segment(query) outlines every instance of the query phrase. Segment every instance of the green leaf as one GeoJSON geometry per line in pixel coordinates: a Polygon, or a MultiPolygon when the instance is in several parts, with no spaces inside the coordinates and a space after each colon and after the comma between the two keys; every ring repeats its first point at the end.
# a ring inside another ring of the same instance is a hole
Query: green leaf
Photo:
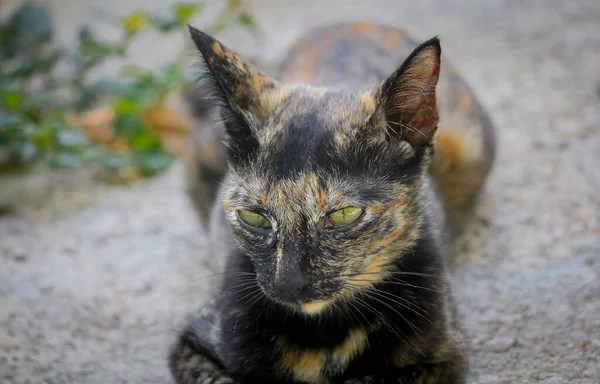
{"type": "Polygon", "coordinates": [[[136,150],[153,151],[160,151],[161,147],[161,143],[159,139],[153,135],[147,129],[145,126],[145,131],[140,131],[130,137],[129,142],[130,146],[136,150]]]}
{"type": "Polygon", "coordinates": [[[98,164],[110,171],[116,171],[123,168],[131,166],[131,161],[130,156],[114,153],[105,148],[97,146],[90,146],[81,153],[81,159],[83,163],[90,164],[98,164]]]}
{"type": "Polygon", "coordinates": [[[238,13],[237,19],[238,23],[244,27],[251,30],[256,30],[258,26],[255,20],[249,13],[243,12],[239,14],[238,13]]]}
{"type": "Polygon", "coordinates": [[[15,33],[16,33],[13,28],[12,28],[7,24],[0,23],[0,42],[3,45],[8,43],[8,41],[15,38],[15,33]]]}
{"type": "Polygon", "coordinates": [[[56,133],[56,137],[59,144],[66,147],[73,147],[80,146],[87,143],[86,137],[80,130],[70,129],[66,129],[58,129],[56,133]]]}
{"type": "Polygon", "coordinates": [[[3,104],[7,111],[17,111],[20,107],[23,101],[24,96],[22,92],[18,91],[13,91],[9,92],[3,92],[2,96],[2,100],[3,104]]]}
{"type": "Polygon", "coordinates": [[[180,67],[178,63],[173,64],[168,66],[162,71],[163,83],[163,88],[170,89],[182,85],[185,81],[185,74],[181,67],[180,67]]]}
{"type": "Polygon", "coordinates": [[[78,52],[66,52],[64,56],[66,60],[76,67],[81,67],[84,65],[86,58],[78,52]]]}
{"type": "Polygon", "coordinates": [[[95,38],[89,26],[84,26],[80,28],[78,35],[79,39],[78,53],[80,57],[76,57],[76,62],[79,62],[81,66],[88,68],[97,65],[110,56],[123,56],[127,50],[127,45],[123,43],[109,43],[103,42],[95,38]]]}
{"type": "Polygon", "coordinates": [[[49,161],[50,165],[57,167],[69,167],[73,168],[81,166],[82,162],[82,158],[79,154],[66,152],[60,152],[52,154],[49,161]]]}
{"type": "Polygon", "coordinates": [[[113,107],[116,114],[121,115],[129,115],[138,112],[141,108],[137,101],[133,99],[129,98],[119,98],[113,102],[113,107]]]}
{"type": "Polygon", "coordinates": [[[137,80],[137,84],[139,88],[155,88],[159,87],[159,86],[161,82],[160,76],[161,76],[160,72],[156,71],[157,72],[147,72],[143,74],[140,75],[137,80]]]}
{"type": "MultiPolygon", "coordinates": [[[[124,67],[119,77],[105,76],[93,81],[88,78],[89,71],[110,58],[124,56],[133,36],[151,27],[165,33],[181,29],[204,9],[204,4],[189,0],[175,3],[163,12],[137,11],[123,17],[104,17],[105,22],[120,25],[125,37],[118,41],[110,41],[99,38],[87,25],[78,31],[78,44],[71,51],[62,51],[46,44],[51,40],[53,29],[51,16],[46,7],[27,0],[8,22],[0,25],[0,163],[18,165],[42,158],[52,165],[73,167],[85,164],[99,164],[123,177],[131,170],[137,175],[152,176],[168,168],[175,158],[164,151],[160,138],[144,123],[143,112],[169,91],[193,82],[181,66],[179,55],[159,71],[133,66],[124,67]],[[117,112],[111,128],[121,138],[126,139],[128,154],[115,153],[113,149],[89,142],[84,133],[67,125],[64,120],[65,112],[89,110],[101,102],[103,106],[107,101],[117,112]],[[70,60],[74,64],[75,74],[69,78],[54,78],[60,74],[52,72],[62,59],[70,60]],[[29,78],[41,75],[42,87],[31,89],[29,78]]],[[[257,28],[254,19],[242,9],[241,0],[227,0],[224,9],[217,17],[210,32],[215,33],[234,25],[252,29],[257,28]]]]}
{"type": "Polygon", "coordinates": [[[107,151],[106,155],[100,158],[102,164],[109,170],[115,171],[131,166],[132,162],[131,158],[126,155],[120,155],[108,152],[107,151]]]}
{"type": "Polygon", "coordinates": [[[120,71],[121,76],[133,78],[141,78],[141,77],[146,75],[148,71],[145,69],[139,66],[135,65],[125,65],[120,71]]]}
{"type": "Polygon", "coordinates": [[[36,63],[35,59],[28,57],[20,57],[18,61],[17,60],[17,65],[10,69],[8,73],[6,73],[5,77],[15,78],[19,79],[20,78],[28,78],[34,75],[36,71],[36,63]]]}
{"type": "Polygon", "coordinates": [[[162,11],[160,12],[155,12],[150,15],[150,18],[153,26],[157,29],[162,32],[170,32],[178,26],[177,21],[173,15],[167,12],[162,11]]]}
{"type": "Polygon", "coordinates": [[[123,93],[123,97],[135,100],[138,106],[135,112],[139,112],[157,99],[162,93],[165,86],[165,82],[164,75],[160,72],[149,72],[141,72],[137,74],[138,77],[128,84],[128,86],[123,93]]]}
{"type": "Polygon", "coordinates": [[[181,25],[183,25],[189,21],[192,18],[201,12],[205,4],[199,3],[193,3],[181,2],[179,3],[175,3],[171,8],[171,13],[176,21],[181,25]]]}
{"type": "Polygon", "coordinates": [[[130,82],[129,82],[117,77],[107,77],[97,81],[93,83],[84,85],[83,87],[87,93],[88,92],[99,94],[112,94],[116,95],[125,94],[131,86],[130,82]]]}
{"type": "Polygon", "coordinates": [[[108,56],[115,51],[113,47],[103,44],[99,42],[86,42],[80,46],[79,50],[82,55],[87,56],[96,56],[92,58],[100,58],[106,56],[108,56]]]}
{"type": "Polygon", "coordinates": [[[0,62],[3,62],[15,56],[19,51],[16,43],[17,41],[16,32],[8,25],[0,24],[0,62]]]}
{"type": "Polygon", "coordinates": [[[124,136],[129,139],[135,137],[135,135],[139,134],[145,130],[145,128],[139,117],[135,116],[131,114],[121,114],[116,116],[113,125],[115,132],[120,135],[124,136]]]}
{"type": "Polygon", "coordinates": [[[131,36],[139,32],[140,30],[148,25],[150,21],[150,17],[146,12],[142,11],[137,11],[125,17],[121,22],[122,27],[127,35],[131,36]]]}
{"type": "Polygon", "coordinates": [[[53,33],[53,21],[48,8],[40,4],[33,2],[27,2],[15,11],[9,20],[8,25],[14,32],[18,47],[23,48],[30,45],[42,43],[51,40],[53,33]]]}
{"type": "Polygon", "coordinates": [[[73,106],[76,111],[79,112],[85,111],[93,107],[93,105],[97,102],[100,95],[92,91],[90,91],[86,88],[80,88],[79,91],[79,95],[77,95],[73,106]]]}
{"type": "Polygon", "coordinates": [[[58,90],[54,89],[50,89],[48,90],[41,90],[38,92],[33,93],[27,96],[24,100],[22,106],[23,110],[30,110],[36,108],[43,107],[57,101],[59,98],[58,90]]]}
{"type": "Polygon", "coordinates": [[[55,127],[48,125],[39,125],[32,134],[31,137],[32,142],[36,145],[36,147],[43,151],[47,151],[51,149],[54,145],[55,139],[55,127]]]}
{"type": "Polygon", "coordinates": [[[151,176],[156,174],[167,169],[171,165],[173,161],[173,157],[167,154],[163,153],[153,153],[137,152],[132,155],[134,165],[146,176],[151,176]]]}
{"type": "Polygon", "coordinates": [[[19,116],[12,114],[9,113],[0,109],[0,129],[8,127],[13,126],[19,125],[24,123],[23,119],[19,116]]]}
{"type": "Polygon", "coordinates": [[[53,70],[53,69],[64,54],[61,49],[55,49],[50,53],[46,55],[35,61],[35,66],[38,71],[43,73],[47,73],[53,70]]]}
{"type": "Polygon", "coordinates": [[[88,147],[84,148],[81,155],[83,162],[88,163],[101,163],[103,158],[111,153],[106,149],[99,146],[93,145],[88,147]]]}
{"type": "Polygon", "coordinates": [[[47,73],[51,72],[60,59],[62,55],[60,50],[56,50],[42,57],[32,57],[26,56],[18,57],[13,60],[13,65],[7,71],[4,76],[12,78],[28,78],[41,73],[47,73]]]}

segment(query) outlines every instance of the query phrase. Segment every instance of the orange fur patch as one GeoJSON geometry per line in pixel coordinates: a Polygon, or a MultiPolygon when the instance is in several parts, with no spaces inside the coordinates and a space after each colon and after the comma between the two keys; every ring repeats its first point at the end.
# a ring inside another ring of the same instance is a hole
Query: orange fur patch
{"type": "Polygon", "coordinates": [[[360,328],[350,330],[348,337],[339,345],[335,348],[332,355],[337,359],[339,364],[345,367],[354,357],[358,355],[364,350],[368,343],[367,335],[365,331],[361,328],[360,328]]]}
{"type": "Polygon", "coordinates": [[[329,303],[329,301],[321,300],[318,300],[314,301],[302,304],[301,307],[304,312],[308,314],[314,314],[319,312],[323,310],[329,303]]]}
{"type": "Polygon", "coordinates": [[[263,209],[266,208],[268,200],[268,192],[269,191],[265,190],[261,193],[261,206],[263,209]]]}
{"type": "Polygon", "coordinates": [[[390,261],[385,258],[379,257],[375,257],[368,262],[361,272],[361,273],[349,279],[349,282],[353,285],[348,291],[353,291],[360,287],[369,287],[373,285],[387,277],[388,275],[386,272],[385,267],[390,261]]]}
{"type": "Polygon", "coordinates": [[[227,200],[223,200],[223,206],[226,211],[232,211],[234,208],[233,204],[229,201],[227,200]]]}
{"type": "Polygon", "coordinates": [[[320,187],[317,192],[317,206],[319,210],[320,211],[324,211],[326,207],[326,203],[327,193],[325,189],[321,187],[320,187]]]}
{"type": "Polygon", "coordinates": [[[321,372],[326,359],[326,351],[319,349],[312,349],[302,350],[292,347],[285,347],[281,349],[281,363],[293,376],[295,380],[311,383],[323,383],[324,380],[321,372]]]}

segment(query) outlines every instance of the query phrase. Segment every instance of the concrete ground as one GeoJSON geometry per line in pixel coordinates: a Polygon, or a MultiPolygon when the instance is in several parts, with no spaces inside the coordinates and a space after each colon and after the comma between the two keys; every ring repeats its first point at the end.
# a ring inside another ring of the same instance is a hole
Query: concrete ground
{"type": "MultiPolygon", "coordinates": [[[[259,42],[237,31],[222,35],[223,41],[244,54],[273,62],[309,26],[343,20],[370,20],[405,26],[420,38],[441,35],[444,50],[476,90],[498,127],[499,158],[479,207],[475,224],[457,245],[459,251],[453,271],[456,292],[465,327],[472,339],[472,383],[600,383],[600,4],[595,0],[527,0],[515,1],[483,0],[445,1],[254,0],[249,3],[265,33],[259,42]]],[[[166,350],[186,312],[202,304],[211,290],[210,254],[185,194],[180,163],[164,175],[129,188],[100,187],[83,174],[64,173],[0,179],[0,202],[16,204],[17,213],[0,217],[0,383],[170,383],[165,360],[166,350]]],[[[91,0],[46,0],[57,8],[64,41],[79,23],[86,21],[91,0]]],[[[167,42],[149,39],[138,44],[132,60],[154,66],[178,46],[167,42]]],[[[99,5],[122,13],[142,5],[161,7],[167,0],[105,0],[99,5]]]]}

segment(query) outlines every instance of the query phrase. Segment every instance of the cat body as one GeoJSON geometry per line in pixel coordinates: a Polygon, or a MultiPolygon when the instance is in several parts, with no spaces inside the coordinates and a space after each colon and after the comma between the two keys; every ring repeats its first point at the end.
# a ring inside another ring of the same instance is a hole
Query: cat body
{"type": "Polygon", "coordinates": [[[205,62],[212,87],[211,99],[220,101],[218,121],[206,125],[195,137],[189,164],[190,194],[202,218],[209,220],[211,258],[226,261],[222,290],[213,302],[191,317],[170,355],[170,367],[177,383],[462,383],[465,375],[466,350],[451,301],[445,258],[453,209],[467,206],[479,191],[494,161],[493,125],[465,82],[442,56],[437,38],[418,45],[401,29],[366,23],[349,23],[314,29],[289,50],[273,79],[259,71],[211,37],[191,28],[192,36],[205,62]]]}

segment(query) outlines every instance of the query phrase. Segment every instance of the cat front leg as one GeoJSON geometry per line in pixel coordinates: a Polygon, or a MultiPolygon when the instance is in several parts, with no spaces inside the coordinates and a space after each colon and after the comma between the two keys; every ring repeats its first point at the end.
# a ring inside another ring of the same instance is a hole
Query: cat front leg
{"type": "Polygon", "coordinates": [[[211,309],[204,311],[201,315],[190,316],[184,329],[180,334],[177,341],[171,349],[169,357],[169,366],[171,373],[177,384],[240,384],[227,374],[219,357],[217,339],[213,336],[217,323],[215,312],[211,309]]]}
{"type": "Polygon", "coordinates": [[[386,383],[385,379],[372,376],[367,376],[360,379],[355,379],[347,380],[343,383],[345,384],[384,384],[386,383]]]}
{"type": "Polygon", "coordinates": [[[463,384],[465,380],[462,367],[457,366],[455,362],[439,362],[441,363],[428,364],[412,367],[408,369],[397,377],[395,383],[400,384],[463,384]]]}
{"type": "Polygon", "coordinates": [[[464,368],[462,364],[455,361],[446,362],[431,363],[403,368],[398,372],[391,376],[385,377],[368,376],[360,379],[353,379],[345,381],[344,384],[464,384],[464,368]]]}
{"type": "Polygon", "coordinates": [[[466,349],[461,343],[450,348],[443,348],[443,352],[439,351],[438,359],[431,360],[421,363],[400,368],[396,375],[396,384],[464,384],[466,381],[466,374],[468,366],[466,358],[466,349]]]}

